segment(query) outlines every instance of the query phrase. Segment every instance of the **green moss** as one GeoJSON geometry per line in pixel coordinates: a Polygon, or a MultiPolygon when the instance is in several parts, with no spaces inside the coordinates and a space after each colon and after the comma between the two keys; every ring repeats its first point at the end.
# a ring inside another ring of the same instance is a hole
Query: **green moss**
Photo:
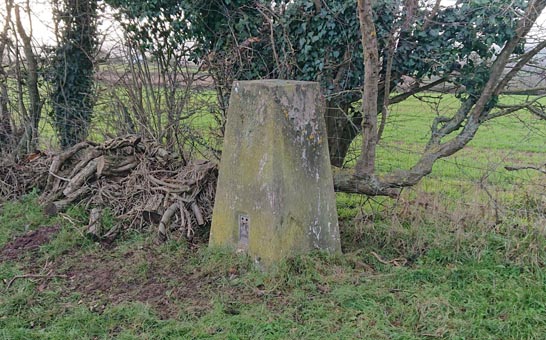
{"type": "Polygon", "coordinates": [[[244,214],[250,218],[249,254],[267,266],[287,256],[307,252],[315,248],[336,252],[340,250],[335,203],[327,146],[319,141],[326,139],[323,118],[314,107],[320,105],[318,85],[298,82],[267,81],[263,82],[240,82],[234,85],[236,89],[231,97],[223,156],[221,166],[211,232],[211,245],[230,245],[236,249],[239,236],[238,214],[244,214]],[[303,101],[314,101],[306,106],[303,101]],[[301,112],[293,108],[301,106],[301,112]]]}

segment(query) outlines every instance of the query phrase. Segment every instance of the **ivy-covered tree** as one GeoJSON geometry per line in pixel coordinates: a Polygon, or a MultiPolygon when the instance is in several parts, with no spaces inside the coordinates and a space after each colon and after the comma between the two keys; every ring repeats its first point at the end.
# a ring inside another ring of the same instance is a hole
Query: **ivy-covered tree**
{"type": "Polygon", "coordinates": [[[430,172],[435,161],[459,150],[471,140],[483,122],[513,111],[496,109],[497,98],[504,88],[523,66],[544,47],[542,43],[526,53],[523,48],[530,28],[544,7],[543,1],[503,0],[494,2],[482,0],[462,1],[444,7],[439,1],[432,2],[412,0],[382,0],[369,2],[365,17],[356,8],[362,1],[342,0],[305,0],[283,1],[249,0],[160,0],[152,2],[120,0],[111,0],[124,14],[127,30],[144,37],[142,46],[154,44],[143,33],[157,28],[150,17],[170,22],[168,27],[177,27],[181,33],[192,38],[199,46],[195,58],[209,64],[222,100],[228,99],[231,82],[236,79],[281,78],[320,81],[327,99],[326,121],[332,165],[343,167],[349,146],[356,136],[362,135],[364,141],[356,173],[352,170],[336,171],[335,183],[338,190],[377,195],[396,195],[397,188],[413,185],[430,172]],[[460,109],[451,116],[438,116],[431,124],[431,137],[418,163],[410,169],[378,177],[374,173],[375,147],[386,124],[389,106],[444,83],[448,83],[461,101],[460,109]],[[511,57],[517,66],[504,73],[511,57]],[[362,92],[366,86],[374,88],[363,97],[362,92]],[[362,39],[364,34],[373,34],[373,40],[362,39]],[[373,58],[365,58],[363,52],[376,54],[373,58]],[[370,22],[361,25],[363,17],[372,18],[370,22]],[[161,8],[163,12],[149,10],[150,6],[161,8]],[[372,79],[373,84],[366,84],[366,79],[372,79]],[[368,105],[373,98],[377,105],[368,105]],[[361,99],[366,106],[358,107],[361,99]],[[370,73],[376,73],[375,77],[368,78],[370,73]]]}
{"type": "Polygon", "coordinates": [[[92,117],[94,102],[94,59],[97,47],[97,0],[61,0],[57,5],[55,16],[58,29],[58,45],[51,72],[52,92],[51,96],[53,121],[59,137],[61,146],[66,148],[87,138],[89,125],[92,117]]]}

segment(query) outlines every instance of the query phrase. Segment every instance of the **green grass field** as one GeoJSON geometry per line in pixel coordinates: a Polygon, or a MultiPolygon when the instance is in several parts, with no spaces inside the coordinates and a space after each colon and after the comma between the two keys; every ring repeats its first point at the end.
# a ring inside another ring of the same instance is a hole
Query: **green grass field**
{"type": "Polygon", "coordinates": [[[0,339],[208,339],[417,339],[430,338],[463,339],[543,339],[546,329],[546,277],[544,269],[544,230],[523,230],[526,226],[496,231],[471,226],[459,233],[427,221],[421,225],[394,226],[379,220],[373,225],[360,226],[361,240],[344,232],[344,243],[358,244],[358,249],[335,257],[316,254],[289,259],[269,274],[255,271],[249,259],[214,249],[188,250],[185,245],[172,241],[158,247],[149,236],[127,235],[111,250],[82,238],[77,225],[85,220],[77,209],[69,212],[70,219],[41,217],[33,196],[21,202],[3,205],[0,221],[0,243],[4,244],[15,235],[47,225],[60,225],[61,229],[52,241],[18,259],[0,262],[0,280],[4,281],[0,298],[0,339]],[[21,278],[8,285],[15,275],[43,273],[46,278],[21,278]],[[395,258],[406,258],[407,264],[383,264],[395,258]],[[382,262],[372,252],[380,254],[382,262]],[[101,286],[99,280],[109,280],[101,286]]]}
{"type": "MultiPolygon", "coordinates": [[[[248,257],[202,246],[190,247],[182,240],[157,244],[153,233],[128,233],[112,246],[99,245],[81,236],[87,217],[83,209],[76,207],[54,219],[44,216],[36,202],[37,194],[31,194],[19,202],[8,202],[0,207],[0,283],[0,339],[371,339],[544,339],[546,332],[546,176],[531,171],[507,172],[504,165],[545,163],[546,123],[522,114],[486,124],[468,148],[436,165],[432,174],[418,186],[404,191],[400,200],[370,199],[354,195],[337,194],[344,255],[330,256],[318,253],[288,259],[268,273],[257,271],[248,257]],[[8,257],[9,242],[47,226],[58,226],[59,230],[46,242],[35,249],[21,250],[18,257],[8,257]]],[[[380,173],[410,166],[426,142],[429,130],[425,123],[436,115],[429,107],[413,99],[392,108],[391,123],[379,148],[378,165],[380,173]]],[[[441,111],[456,103],[450,98],[441,111]]]]}

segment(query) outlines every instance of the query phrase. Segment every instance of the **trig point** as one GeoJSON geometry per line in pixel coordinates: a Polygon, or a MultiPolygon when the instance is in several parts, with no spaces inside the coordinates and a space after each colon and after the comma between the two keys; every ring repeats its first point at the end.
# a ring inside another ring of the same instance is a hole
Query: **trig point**
{"type": "Polygon", "coordinates": [[[340,252],[340,244],[335,195],[333,185],[323,113],[324,108],[318,83],[310,82],[279,80],[235,81],[231,94],[210,237],[210,246],[230,246],[237,250],[246,252],[260,265],[267,266],[286,256],[304,253],[314,249],[319,249],[330,252],[340,252]]]}

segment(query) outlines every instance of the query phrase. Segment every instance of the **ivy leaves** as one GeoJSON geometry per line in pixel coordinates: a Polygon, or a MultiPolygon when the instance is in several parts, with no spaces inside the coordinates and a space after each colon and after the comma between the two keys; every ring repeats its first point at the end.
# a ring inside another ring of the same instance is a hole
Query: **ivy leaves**
{"type": "Polygon", "coordinates": [[[62,11],[57,12],[58,19],[62,24],[61,42],[55,52],[55,56],[50,73],[50,80],[52,84],[51,100],[53,109],[51,113],[54,119],[54,124],[60,138],[61,145],[64,149],[79,142],[87,137],[87,129],[92,117],[94,102],[93,90],[94,82],[94,62],[93,57],[96,53],[97,45],[97,35],[96,31],[97,19],[97,1],[93,0],[80,1],[64,0],[62,11]]]}
{"type": "MultiPolygon", "coordinates": [[[[363,63],[355,1],[349,0],[316,1],[312,0],[277,1],[255,0],[151,0],[145,1],[109,0],[110,4],[121,9],[126,22],[126,29],[149,50],[161,48],[161,43],[184,44],[191,40],[199,43],[194,58],[202,59],[214,53],[218,62],[228,62],[230,70],[238,79],[249,79],[277,77],[320,81],[327,93],[332,94],[360,88],[363,80],[363,63]],[[245,45],[249,40],[254,43],[245,45]]],[[[406,2],[399,0],[378,0],[374,8],[380,55],[384,55],[392,42],[391,35],[397,33],[396,46],[393,62],[393,85],[404,75],[419,79],[457,74],[453,82],[465,86],[467,95],[476,95],[487,81],[490,62],[495,58],[495,47],[500,47],[515,34],[515,20],[523,13],[527,2],[523,0],[501,0],[493,2],[484,0],[472,0],[441,8],[433,14],[430,8],[422,6],[413,11],[406,11],[406,2]]],[[[345,101],[357,100],[358,96],[348,94],[340,97],[345,101]]]]}

